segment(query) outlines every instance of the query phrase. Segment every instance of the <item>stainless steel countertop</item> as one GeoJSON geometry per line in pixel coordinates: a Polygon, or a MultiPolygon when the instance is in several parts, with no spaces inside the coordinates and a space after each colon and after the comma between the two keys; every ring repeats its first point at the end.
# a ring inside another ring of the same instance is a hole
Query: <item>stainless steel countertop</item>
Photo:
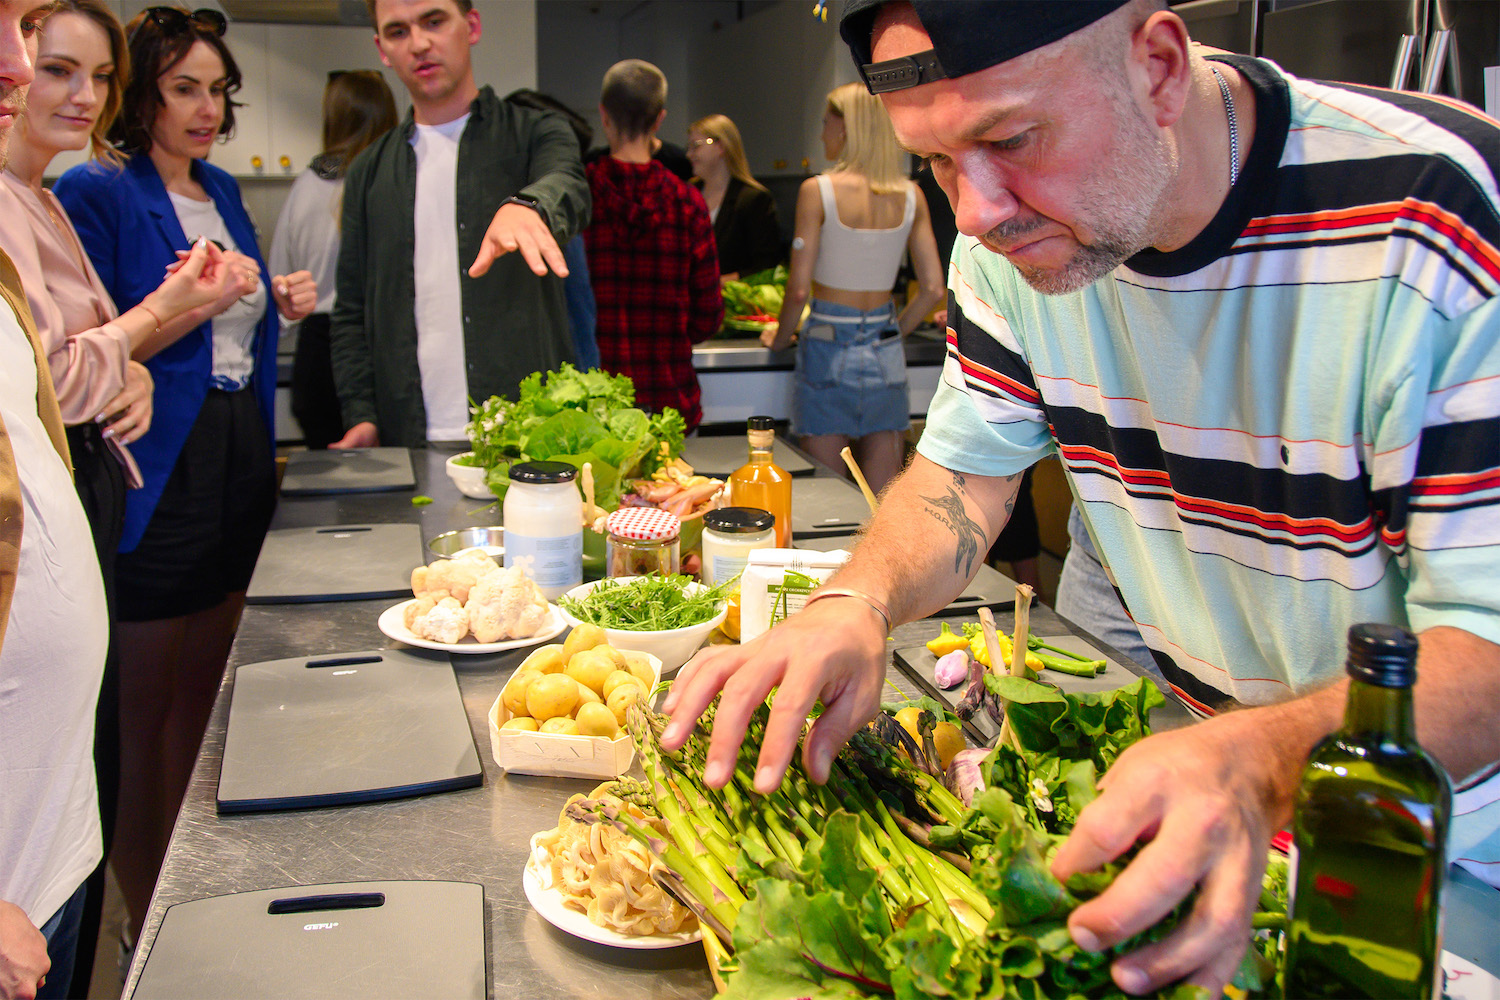
{"type": "MultiPolygon", "coordinates": [[[[375,625],[389,601],[250,606],[246,610],[123,994],[131,997],[168,905],[214,895],[285,886],[378,879],[433,879],[477,882],[484,885],[490,997],[709,997],[714,993],[703,955],[696,946],[659,951],[629,951],[586,943],[555,929],[534,912],[524,897],[521,875],[532,833],[553,827],[566,797],[593,787],[589,781],[503,774],[490,757],[486,713],[525,651],[489,656],[451,656],[484,768],[484,784],[477,788],[386,802],[308,810],[225,816],[216,813],[215,796],[235,666],[272,659],[384,648],[390,644],[375,625]]],[[[442,470],[449,450],[414,450],[417,491],[435,498],[431,506],[413,507],[406,492],[282,500],[273,526],[280,528],[343,523],[419,522],[425,538],[453,528],[499,520],[456,492],[442,470]]],[[[1494,891],[1458,872],[1448,895],[1447,948],[1492,970],[1500,970],[1500,923],[1494,891]]],[[[1034,609],[1032,627],[1079,632],[1046,607],[1034,609]]],[[[930,622],[898,627],[893,645],[931,637],[930,622]]],[[[894,667],[889,679],[908,695],[917,689],[894,667]]]]}
{"type": "MultiPolygon", "coordinates": [[[[737,339],[714,339],[695,346],[693,350],[693,365],[696,372],[713,374],[736,370],[791,371],[795,364],[795,349],[791,348],[774,352],[764,347],[754,338],[737,339]]],[[[946,349],[941,333],[933,328],[917,330],[905,339],[904,346],[908,366],[930,366],[942,364],[946,349]]]]}

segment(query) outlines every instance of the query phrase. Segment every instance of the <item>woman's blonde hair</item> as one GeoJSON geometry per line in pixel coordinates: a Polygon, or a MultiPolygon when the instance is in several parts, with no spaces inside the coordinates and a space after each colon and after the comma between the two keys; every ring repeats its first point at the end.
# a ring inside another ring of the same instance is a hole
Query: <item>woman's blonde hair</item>
{"type": "Polygon", "coordinates": [[[862,83],[849,83],[829,92],[826,108],[844,121],[846,134],[844,147],[834,169],[858,173],[867,178],[874,193],[888,193],[904,191],[908,182],[902,163],[903,154],[895,135],[888,115],[879,99],[869,93],[862,83]]]}
{"type": "Polygon", "coordinates": [[[692,123],[689,127],[689,132],[697,132],[723,147],[725,162],[731,176],[749,186],[763,191],[768,190],[751,175],[741,135],[733,121],[723,114],[710,114],[692,123]]]}

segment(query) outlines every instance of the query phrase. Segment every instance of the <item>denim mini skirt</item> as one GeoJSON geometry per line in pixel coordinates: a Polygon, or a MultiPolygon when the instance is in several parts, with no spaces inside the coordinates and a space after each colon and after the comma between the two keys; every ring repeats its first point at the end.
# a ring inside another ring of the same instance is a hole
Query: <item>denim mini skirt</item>
{"type": "Polygon", "coordinates": [[[880,431],[904,431],[909,425],[909,408],[903,339],[899,336],[893,304],[866,311],[813,298],[797,347],[792,430],[797,435],[838,435],[856,438],[880,431]]]}

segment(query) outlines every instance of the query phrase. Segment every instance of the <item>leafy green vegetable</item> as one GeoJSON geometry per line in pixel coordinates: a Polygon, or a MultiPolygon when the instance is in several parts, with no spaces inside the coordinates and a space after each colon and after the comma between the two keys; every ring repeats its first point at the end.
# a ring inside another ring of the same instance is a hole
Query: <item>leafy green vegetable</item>
{"type": "Polygon", "coordinates": [[[738,583],[737,577],[711,588],[703,588],[690,595],[687,588],[695,582],[683,575],[660,576],[652,575],[625,581],[614,579],[601,580],[583,599],[561,598],[558,605],[580,620],[604,627],[635,631],[651,631],[675,629],[705,623],[717,615],[728,594],[738,583]]]}
{"type": "Polygon", "coordinates": [[[423,506],[432,504],[434,502],[432,497],[424,495],[416,495],[411,498],[411,504],[414,506],[423,506]]]}
{"type": "Polygon", "coordinates": [[[509,466],[520,461],[565,461],[580,469],[585,461],[592,464],[596,503],[608,510],[617,507],[623,480],[651,475],[666,459],[679,455],[686,432],[685,421],[675,409],[667,408],[660,414],[647,414],[635,406],[633,382],[627,377],[611,375],[599,369],[580,371],[569,363],[550,373],[534,373],[521,381],[516,401],[497,396],[470,406],[471,420],[466,429],[474,456],[471,464],[487,469],[487,486],[500,499],[509,487],[509,466]]]}
{"type": "Polygon", "coordinates": [[[783,264],[773,268],[724,283],[721,290],[724,298],[726,328],[755,330],[774,320],[782,307],[787,279],[787,269],[783,264]],[[749,317],[771,317],[768,319],[745,319],[749,317]]]}

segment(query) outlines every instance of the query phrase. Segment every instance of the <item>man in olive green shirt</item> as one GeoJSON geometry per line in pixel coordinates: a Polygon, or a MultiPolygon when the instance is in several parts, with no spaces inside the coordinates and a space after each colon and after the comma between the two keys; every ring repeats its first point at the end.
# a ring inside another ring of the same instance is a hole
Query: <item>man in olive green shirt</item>
{"type": "Polygon", "coordinates": [[[396,70],[414,101],[405,121],[356,158],[348,171],[343,195],[342,236],[330,337],[333,369],[347,433],[332,447],[418,446],[427,441],[463,440],[468,401],[497,394],[515,396],[521,378],[574,359],[562,282],[567,272],[559,247],[587,224],[590,202],[576,139],[563,118],[506,103],[475,83],[469,51],[481,36],[479,15],[468,0],[368,0],[382,62],[396,70]]]}

